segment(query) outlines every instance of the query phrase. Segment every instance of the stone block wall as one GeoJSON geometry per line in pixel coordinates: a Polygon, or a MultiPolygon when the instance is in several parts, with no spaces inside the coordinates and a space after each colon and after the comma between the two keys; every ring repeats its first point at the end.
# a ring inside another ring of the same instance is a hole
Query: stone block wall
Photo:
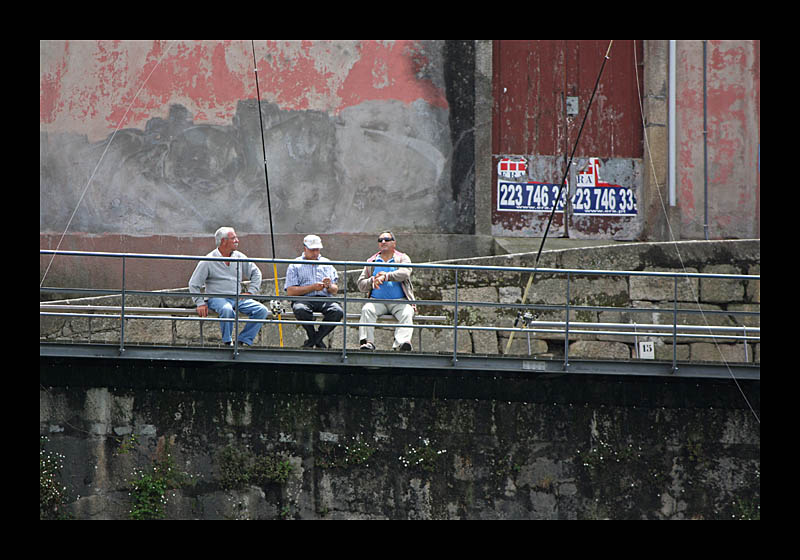
{"type": "MultiPolygon", "coordinates": [[[[43,450],[64,457],[57,482],[65,488],[61,516],[78,519],[166,518],[171,519],[749,519],[760,518],[760,424],[733,383],[709,380],[606,379],[602,376],[512,376],[481,371],[452,377],[437,372],[359,371],[313,367],[131,363],[125,361],[42,359],[40,365],[40,432],[43,450]]],[[[760,409],[759,383],[740,384],[756,412],[760,409]]]]}

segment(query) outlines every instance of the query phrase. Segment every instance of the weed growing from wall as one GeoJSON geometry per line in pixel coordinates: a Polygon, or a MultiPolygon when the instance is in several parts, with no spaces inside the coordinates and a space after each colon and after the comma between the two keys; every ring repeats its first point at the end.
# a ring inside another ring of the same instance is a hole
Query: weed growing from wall
{"type": "Polygon", "coordinates": [[[60,484],[61,469],[63,468],[64,455],[48,451],[44,448],[49,441],[48,437],[40,436],[40,520],[47,519],[64,519],[68,517],[64,509],[67,487],[60,484]]]}
{"type": "Polygon", "coordinates": [[[353,437],[346,437],[340,442],[332,442],[322,441],[317,443],[317,456],[314,463],[321,468],[344,468],[352,466],[364,466],[368,467],[370,459],[376,451],[376,448],[359,438],[353,437]]]}
{"type": "Polygon", "coordinates": [[[434,449],[429,440],[421,437],[417,446],[405,445],[404,454],[397,458],[405,468],[419,468],[428,472],[435,472],[437,460],[439,456],[446,452],[446,449],[438,450],[434,449]]]}
{"type": "MultiPolygon", "coordinates": [[[[165,508],[167,504],[167,490],[180,488],[187,482],[188,476],[176,468],[169,449],[169,443],[165,438],[163,447],[158,451],[151,467],[144,469],[134,469],[134,479],[129,483],[132,506],[129,514],[131,519],[138,520],[145,520],[164,519],[166,515],[165,508]]],[[[132,435],[126,442],[135,444],[138,440],[132,435]]],[[[124,449],[121,453],[127,453],[131,449],[124,449]]]]}
{"type": "Polygon", "coordinates": [[[135,520],[146,520],[161,519],[165,518],[166,495],[168,484],[162,468],[157,464],[150,470],[134,470],[134,475],[139,477],[130,483],[130,494],[132,502],[130,517],[135,520]]]}
{"type": "Polygon", "coordinates": [[[139,443],[138,435],[133,433],[126,437],[121,438],[120,444],[116,451],[115,450],[115,455],[125,455],[130,453],[135,450],[139,443]]]}
{"type": "Polygon", "coordinates": [[[733,510],[732,519],[739,520],[760,520],[760,499],[755,498],[751,499],[745,498],[740,498],[738,499],[734,499],[732,503],[733,510]]]}
{"type": "Polygon", "coordinates": [[[227,490],[240,490],[251,483],[262,486],[272,482],[285,483],[288,479],[292,470],[292,465],[288,460],[278,457],[263,455],[258,456],[247,450],[232,446],[228,446],[218,453],[217,458],[220,474],[220,482],[222,487],[227,490]]]}

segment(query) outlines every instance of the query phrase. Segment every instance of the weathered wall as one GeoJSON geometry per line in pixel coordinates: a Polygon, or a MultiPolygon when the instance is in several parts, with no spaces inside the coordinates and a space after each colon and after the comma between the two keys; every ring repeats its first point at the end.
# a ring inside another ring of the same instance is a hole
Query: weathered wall
{"type": "Polygon", "coordinates": [[[760,237],[760,40],[708,40],[706,51],[706,70],[705,99],[708,129],[704,129],[703,41],[677,41],[677,77],[678,179],[677,183],[680,222],[673,225],[676,230],[680,227],[680,238],[704,238],[705,210],[705,189],[708,197],[708,231],[710,239],[760,237]],[[704,130],[707,130],[707,163],[704,153],[704,130]]]}
{"type": "MultiPolygon", "coordinates": [[[[289,258],[299,254],[302,235],[311,232],[327,235],[326,253],[334,259],[363,259],[375,250],[374,233],[387,226],[399,234],[403,247],[417,262],[493,254],[498,251],[491,235],[512,235],[508,227],[493,226],[497,194],[497,158],[506,151],[492,148],[492,130],[501,126],[493,114],[502,100],[502,87],[493,81],[499,63],[495,41],[256,41],[256,49],[275,236],[270,235],[250,41],[54,41],[40,41],[40,248],[205,255],[214,229],[226,223],[237,228],[248,256],[272,257],[289,258]]],[[[667,41],[641,41],[642,102],[649,149],[621,161],[603,148],[605,137],[638,139],[639,131],[601,135],[591,150],[601,154],[607,179],[636,186],[638,217],[572,216],[565,229],[557,214],[549,237],[656,240],[703,238],[702,41],[678,41],[678,98],[679,188],[677,206],[667,205],[667,41]]],[[[760,41],[709,41],[708,118],[710,239],[760,237],[760,41]]],[[[113,285],[119,277],[102,268],[69,267],[63,259],[41,259],[40,276],[47,270],[48,285],[66,285],[88,277],[94,287],[113,285]]],[[[550,77],[558,85],[579,78],[581,103],[587,103],[600,55],[582,59],[571,51],[564,77],[550,77]],[[576,59],[585,70],[575,73],[576,59]]],[[[176,268],[158,275],[140,267],[137,288],[168,288],[183,282],[191,272],[176,268]]],[[[600,93],[633,76],[625,42],[615,43],[626,55],[614,55],[600,93]]],[[[558,157],[533,148],[517,152],[531,155],[532,170],[559,180],[558,157]]],[[[631,86],[623,109],[606,112],[603,121],[612,130],[619,122],[633,123],[639,111],[631,86]]],[[[518,97],[506,99],[517,109],[529,110],[531,88],[521,79],[518,97]]],[[[523,239],[542,234],[544,216],[514,232],[523,239]]],[[[577,117],[570,116],[552,121],[575,132],[577,117]]],[[[563,99],[553,99],[557,112],[563,112],[563,99]]],[[[596,99],[597,108],[605,107],[605,93],[596,99]]],[[[523,58],[536,55],[521,48],[523,58]]]]}
{"type": "MultiPolygon", "coordinates": [[[[704,195],[708,195],[708,239],[760,237],[760,40],[707,40],[706,80],[704,84],[703,40],[677,40],[676,81],[676,199],[671,206],[668,188],[669,144],[669,40],[648,40],[644,41],[614,41],[576,156],[579,170],[591,156],[602,158],[604,181],[633,189],[638,203],[636,216],[572,215],[570,208],[554,215],[550,234],[576,238],[644,240],[705,239],[704,195]],[[704,124],[704,100],[707,106],[707,128],[704,124]],[[703,144],[707,144],[707,165],[703,144]]],[[[518,181],[560,182],[609,41],[579,40],[548,41],[528,40],[497,41],[493,44],[494,64],[493,164],[508,155],[527,159],[529,169],[518,181]],[[574,97],[580,105],[577,116],[567,115],[566,97],[574,97]]],[[[494,192],[490,208],[494,235],[537,236],[545,229],[550,211],[499,208],[500,193],[494,192]]],[[[492,177],[492,188],[499,190],[496,177],[492,177]]]]}
{"type": "MultiPolygon", "coordinates": [[[[42,248],[88,250],[95,243],[119,251],[129,244],[154,247],[162,237],[176,254],[194,254],[198,236],[207,243],[219,225],[230,225],[250,237],[249,254],[273,255],[251,41],[41,41],[40,46],[40,231],[42,248]]],[[[432,235],[474,234],[474,47],[471,41],[257,41],[255,47],[277,257],[290,258],[300,252],[300,240],[305,233],[374,235],[382,228],[432,235]]],[[[364,258],[375,245],[350,247],[341,244],[338,258],[364,258]]],[[[487,253],[473,242],[460,253],[448,253],[446,246],[438,258],[487,253]]],[[[68,274],[57,261],[49,274],[68,274]]],[[[422,243],[417,258],[433,258],[422,250],[422,243]]]]}
{"type": "MultiPolygon", "coordinates": [[[[731,382],[530,375],[518,376],[475,371],[466,376],[437,372],[322,370],[254,366],[164,365],[144,363],[41,359],[40,364],[40,434],[46,437],[45,449],[64,456],[59,482],[66,486],[66,513],[78,519],[128,519],[135,495],[130,483],[152,473],[155,462],[167,461],[173,486],[163,493],[166,519],[723,519],[760,517],[760,425],[731,382]]],[[[741,383],[754,410],[760,410],[759,383],[741,383]]]]}
{"type": "MultiPolygon", "coordinates": [[[[637,99],[644,73],[634,64],[637,57],[641,63],[643,41],[615,40],[608,59],[609,40],[513,40],[494,41],[494,100],[492,161],[496,169],[493,178],[492,231],[494,235],[527,237],[542,236],[550,220],[552,202],[546,202],[537,194],[527,197],[524,191],[514,204],[507,198],[508,186],[501,187],[499,181],[560,184],[570,157],[576,148],[573,172],[586,169],[590,158],[602,158],[600,181],[630,190],[627,195],[630,203],[643,196],[643,164],[642,118],[637,99]],[[510,157],[527,161],[527,171],[511,179],[498,168],[502,158],[510,157]],[[594,94],[589,118],[582,120],[594,94]],[[596,82],[602,66],[602,81],[596,82]]],[[[567,176],[569,194],[563,192],[563,199],[575,202],[554,214],[549,235],[583,239],[641,240],[644,212],[629,209],[618,216],[620,206],[605,206],[603,214],[585,214],[588,191],[576,191],[576,176],[567,176]]],[[[551,187],[547,200],[554,201],[558,187],[551,187]]]]}

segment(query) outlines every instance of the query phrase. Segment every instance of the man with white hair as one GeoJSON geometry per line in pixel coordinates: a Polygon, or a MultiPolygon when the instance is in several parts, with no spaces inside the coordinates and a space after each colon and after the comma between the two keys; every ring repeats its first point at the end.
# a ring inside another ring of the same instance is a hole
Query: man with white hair
{"type": "MultiPolygon", "coordinates": [[[[303,241],[304,252],[296,260],[301,262],[290,264],[287,270],[284,288],[289,297],[307,296],[307,300],[296,300],[291,303],[295,317],[301,321],[314,321],[313,312],[322,313],[324,322],[340,322],[344,315],[342,307],[337,303],[328,299],[338,293],[338,274],[334,266],[323,262],[330,260],[321,256],[320,252],[323,247],[320,237],[316,235],[307,235],[303,241]]],[[[302,325],[309,337],[303,344],[303,348],[326,348],[323,338],[333,330],[336,325],[321,325],[317,330],[312,323],[302,325]]]]}
{"type": "MultiPolygon", "coordinates": [[[[241,292],[240,297],[259,293],[262,277],[260,270],[252,261],[240,261],[248,257],[238,250],[239,240],[233,228],[221,227],[215,233],[216,249],[205,256],[226,258],[230,260],[199,261],[197,266],[189,281],[189,288],[197,308],[197,312],[200,317],[207,317],[209,308],[216,312],[222,319],[235,319],[236,295],[243,280],[250,280],[248,292],[241,292]],[[206,294],[213,294],[206,298],[200,295],[204,288],[206,294]]],[[[264,305],[250,298],[238,299],[238,310],[253,319],[266,319],[270,313],[264,305]]],[[[238,343],[251,346],[262,325],[260,322],[248,322],[238,336],[238,343]]],[[[233,346],[232,333],[234,325],[233,321],[220,321],[223,344],[233,346]]]]}

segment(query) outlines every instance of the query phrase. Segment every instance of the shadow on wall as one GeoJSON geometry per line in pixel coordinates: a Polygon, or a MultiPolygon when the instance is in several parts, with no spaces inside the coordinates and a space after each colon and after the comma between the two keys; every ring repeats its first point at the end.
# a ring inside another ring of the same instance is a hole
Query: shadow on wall
{"type": "MultiPolygon", "coordinates": [[[[150,118],[144,130],[125,129],[118,132],[106,153],[107,141],[90,144],[84,135],[40,133],[40,231],[62,232],[74,209],[79,208],[69,228],[72,232],[138,234],[204,232],[214,231],[220,224],[235,224],[240,231],[269,233],[269,211],[260,131],[255,99],[240,102],[230,126],[195,124],[189,111],[181,105],[170,106],[168,119],[150,118]]],[[[388,224],[398,230],[452,233],[459,225],[457,206],[450,191],[451,143],[447,110],[419,101],[408,105],[394,101],[370,101],[346,109],[334,117],[319,111],[288,111],[262,102],[273,225],[275,233],[374,231],[388,224]]]]}

